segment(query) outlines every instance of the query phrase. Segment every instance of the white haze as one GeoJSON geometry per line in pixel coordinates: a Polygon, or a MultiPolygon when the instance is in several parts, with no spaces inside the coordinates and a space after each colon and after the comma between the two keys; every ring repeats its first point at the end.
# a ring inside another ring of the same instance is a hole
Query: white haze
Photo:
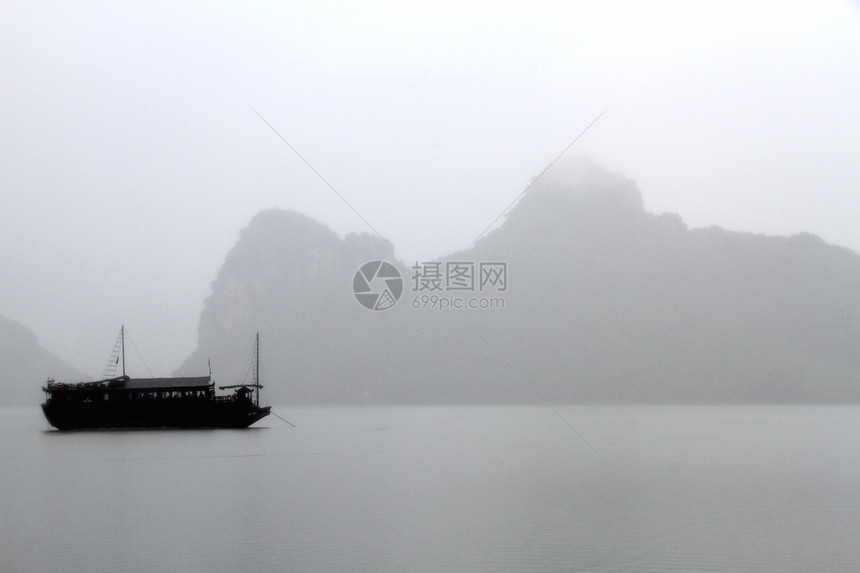
{"type": "Polygon", "coordinates": [[[125,322],[153,375],[169,374],[195,346],[198,316],[223,258],[253,214],[270,206],[298,210],[342,233],[372,230],[257,116],[257,111],[381,234],[392,241],[402,261],[426,260],[467,246],[580,131],[607,110],[571,150],[638,181],[648,211],[679,213],[688,224],[778,235],[810,231],[832,243],[860,250],[860,9],[856,2],[675,3],[605,2],[254,2],[6,2],[0,9],[0,314],[30,326],[44,345],[87,373],[100,374],[120,323],[125,322]]]}

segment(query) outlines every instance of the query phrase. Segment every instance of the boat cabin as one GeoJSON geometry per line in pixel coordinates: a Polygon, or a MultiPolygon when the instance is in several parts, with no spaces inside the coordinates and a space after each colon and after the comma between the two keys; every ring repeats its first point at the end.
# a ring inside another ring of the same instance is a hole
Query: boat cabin
{"type": "Polygon", "coordinates": [[[53,401],[78,402],[149,400],[171,400],[175,399],[194,400],[211,400],[215,398],[214,384],[208,376],[200,377],[152,378],[132,379],[126,376],[91,382],[81,382],[77,384],[65,384],[51,380],[42,388],[46,393],[46,404],[53,401]]]}

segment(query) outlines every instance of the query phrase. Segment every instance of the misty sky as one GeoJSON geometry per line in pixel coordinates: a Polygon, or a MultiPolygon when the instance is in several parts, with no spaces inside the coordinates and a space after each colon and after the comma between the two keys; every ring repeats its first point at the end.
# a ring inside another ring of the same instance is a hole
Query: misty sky
{"type": "Polygon", "coordinates": [[[860,250],[860,3],[854,2],[319,2],[3,2],[0,10],[0,314],[33,328],[42,344],[88,374],[100,375],[123,321],[154,376],[169,374],[195,347],[198,317],[223,258],[254,214],[270,206],[299,210],[341,233],[370,230],[256,115],[269,121],[409,263],[464,248],[604,109],[605,113],[571,150],[636,179],[649,212],[677,212],[691,227],[712,226],[770,234],[813,232],[829,242],[860,250]]]}

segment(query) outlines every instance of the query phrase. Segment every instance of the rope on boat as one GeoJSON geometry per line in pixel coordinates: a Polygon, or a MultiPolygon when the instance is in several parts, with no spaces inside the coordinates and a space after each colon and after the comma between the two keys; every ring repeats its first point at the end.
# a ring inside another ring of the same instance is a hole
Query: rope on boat
{"type": "Polygon", "coordinates": [[[391,242],[380,234],[369,222],[366,218],[360,214],[346,199],[341,193],[337,191],[329,181],[312,165],[299,152],[295,147],[287,141],[281,133],[277,131],[273,125],[260,114],[257,110],[252,108],[254,112],[290,149],[304,164],[308,166],[327,187],[348,207],[364,222],[366,226],[388,245],[391,245],[391,242]]]}
{"type": "Polygon", "coordinates": [[[124,335],[128,338],[132,345],[140,360],[151,377],[154,377],[151,371],[145,361],[142,355],[131,336],[128,331],[128,330],[123,327],[124,331],[124,335]]]}
{"type": "Polygon", "coordinates": [[[560,153],[535,177],[531,181],[521,193],[485,228],[471,243],[473,245],[487,233],[499,219],[501,219],[534,185],[550,168],[564,156],[567,152],[606,112],[609,108],[607,107],[596,116],[567,146],[564,150],[560,153]]]}
{"type": "Polygon", "coordinates": [[[273,411],[271,409],[269,413],[285,422],[295,429],[296,425],[292,423],[280,416],[276,413],[273,411]]]}

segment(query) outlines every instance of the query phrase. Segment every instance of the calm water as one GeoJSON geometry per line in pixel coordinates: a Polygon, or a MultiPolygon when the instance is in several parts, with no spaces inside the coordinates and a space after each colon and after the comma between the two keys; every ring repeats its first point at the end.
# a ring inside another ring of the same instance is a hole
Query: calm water
{"type": "Polygon", "coordinates": [[[552,409],[537,407],[446,407],[350,409],[276,409],[283,416],[298,421],[295,429],[271,417],[250,430],[52,432],[37,409],[0,409],[0,571],[118,571],[321,571],[860,571],[860,407],[815,407],[584,407],[552,409]]]}

